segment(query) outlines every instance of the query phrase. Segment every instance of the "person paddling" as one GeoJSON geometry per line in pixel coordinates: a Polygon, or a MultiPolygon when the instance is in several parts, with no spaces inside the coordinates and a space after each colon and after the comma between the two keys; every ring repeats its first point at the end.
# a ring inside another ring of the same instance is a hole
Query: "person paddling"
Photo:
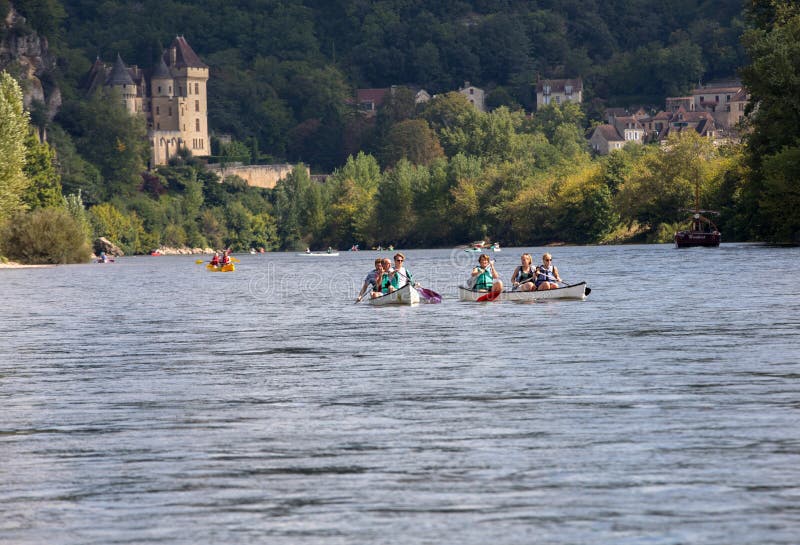
{"type": "Polygon", "coordinates": [[[376,258],[374,262],[374,269],[367,274],[361,289],[356,299],[356,303],[360,302],[367,291],[372,285],[373,289],[378,285],[378,275],[382,273],[382,266],[383,258],[376,258]]]}
{"type": "Polygon", "coordinates": [[[520,256],[521,264],[516,267],[511,277],[513,290],[516,291],[535,291],[536,289],[534,282],[535,278],[535,270],[532,265],[532,255],[525,253],[520,256]]]}
{"type": "Polygon", "coordinates": [[[406,283],[411,283],[413,287],[415,285],[412,273],[405,268],[405,256],[400,251],[393,256],[395,269],[395,273],[396,278],[395,287],[398,288],[405,286],[406,283]]]}
{"type": "Polygon", "coordinates": [[[472,290],[486,292],[500,292],[503,288],[503,283],[492,262],[487,254],[480,254],[478,266],[474,267],[471,273],[471,277],[470,281],[472,290]]]}
{"type": "Polygon", "coordinates": [[[538,266],[535,271],[536,278],[535,280],[536,290],[542,291],[543,290],[557,289],[559,287],[557,282],[563,282],[560,277],[557,268],[552,263],[552,255],[546,252],[542,257],[543,264],[538,266]]]}
{"type": "Polygon", "coordinates": [[[219,252],[215,252],[209,264],[215,267],[216,267],[220,265],[220,259],[219,252]]]}

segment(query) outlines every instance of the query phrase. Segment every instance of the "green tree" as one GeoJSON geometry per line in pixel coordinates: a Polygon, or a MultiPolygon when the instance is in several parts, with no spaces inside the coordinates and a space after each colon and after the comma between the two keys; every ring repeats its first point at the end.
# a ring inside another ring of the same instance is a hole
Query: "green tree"
{"type": "Polygon", "coordinates": [[[408,161],[403,159],[392,169],[385,172],[380,184],[377,195],[376,206],[380,233],[376,233],[382,243],[391,244],[408,244],[410,235],[415,231],[416,215],[413,207],[414,201],[414,189],[415,167],[408,161]]]}
{"type": "Polygon", "coordinates": [[[26,207],[31,209],[62,206],[62,190],[59,175],[54,165],[55,157],[54,150],[45,142],[40,142],[31,131],[25,141],[27,150],[26,158],[25,173],[30,183],[23,197],[26,207]]]}
{"type": "Polygon", "coordinates": [[[25,175],[26,148],[25,143],[29,128],[29,116],[23,107],[22,92],[18,83],[5,70],[0,75],[0,224],[14,213],[24,208],[23,195],[30,182],[25,175]]]}
{"type": "Polygon", "coordinates": [[[393,166],[403,158],[416,165],[427,165],[439,158],[444,156],[443,150],[434,131],[430,128],[424,119],[409,119],[395,124],[390,130],[387,136],[383,154],[383,163],[387,166],[393,166]]]}
{"type": "Polygon", "coordinates": [[[123,105],[120,96],[116,91],[100,89],[85,102],[73,103],[65,107],[62,117],[67,129],[74,137],[76,146],[80,154],[99,169],[105,182],[102,198],[109,198],[113,195],[131,195],[141,183],[141,173],[145,170],[149,152],[144,118],[139,115],[130,115],[123,105]]]}
{"type": "Polygon", "coordinates": [[[329,228],[332,236],[338,241],[349,244],[356,243],[373,244],[372,226],[374,222],[374,200],[381,177],[380,168],[376,159],[361,152],[356,157],[349,157],[345,165],[334,173],[329,181],[332,198],[329,216],[329,228]]]}
{"type": "Polygon", "coordinates": [[[29,212],[18,212],[0,233],[0,246],[9,258],[28,264],[54,264],[81,263],[89,260],[91,252],[82,226],[63,208],[42,208],[29,212]]]}
{"type": "Polygon", "coordinates": [[[743,189],[745,196],[744,215],[748,216],[755,236],[762,239],[778,242],[800,242],[800,231],[797,220],[798,212],[796,196],[800,188],[800,181],[796,176],[796,167],[790,160],[797,157],[800,143],[800,66],[797,61],[800,56],[800,8],[795,2],[752,0],[747,14],[756,26],[745,33],[743,41],[752,63],[741,70],[743,81],[751,94],[751,107],[752,131],[748,136],[747,159],[751,172],[750,180],[743,189]]]}

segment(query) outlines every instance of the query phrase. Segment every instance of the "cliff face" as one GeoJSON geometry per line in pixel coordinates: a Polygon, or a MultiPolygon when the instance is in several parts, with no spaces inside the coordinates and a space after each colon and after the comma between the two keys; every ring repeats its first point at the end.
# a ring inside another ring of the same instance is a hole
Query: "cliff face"
{"type": "Polygon", "coordinates": [[[0,70],[6,70],[19,81],[24,95],[24,104],[27,109],[31,110],[31,105],[37,102],[44,105],[49,119],[54,117],[61,105],[61,94],[51,75],[55,67],[55,60],[49,53],[47,39],[40,36],[27,25],[24,17],[18,14],[12,5],[0,24],[0,70]]]}

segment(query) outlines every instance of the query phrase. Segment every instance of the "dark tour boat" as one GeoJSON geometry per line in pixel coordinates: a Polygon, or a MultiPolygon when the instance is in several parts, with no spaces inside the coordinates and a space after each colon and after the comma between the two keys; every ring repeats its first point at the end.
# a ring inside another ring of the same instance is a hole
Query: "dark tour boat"
{"type": "Polygon", "coordinates": [[[697,184],[695,194],[695,207],[693,211],[693,215],[690,219],[691,223],[690,229],[676,232],[674,236],[675,245],[677,248],[698,247],[718,247],[721,242],[721,234],[714,222],[700,213],[718,214],[718,212],[709,210],[701,210],[699,207],[699,184],[697,184]]]}

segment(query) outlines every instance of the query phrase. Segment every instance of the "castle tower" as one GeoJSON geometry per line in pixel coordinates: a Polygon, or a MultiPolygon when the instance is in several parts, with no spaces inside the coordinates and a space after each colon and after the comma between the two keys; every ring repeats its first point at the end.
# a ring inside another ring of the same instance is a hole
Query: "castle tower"
{"type": "Polygon", "coordinates": [[[128,111],[132,115],[141,110],[141,100],[137,95],[137,86],[133,80],[129,71],[118,53],[117,58],[111,72],[105,82],[105,85],[113,88],[119,91],[125,106],[128,111]]]}
{"type": "Polygon", "coordinates": [[[207,115],[207,83],[209,76],[208,66],[203,63],[187,42],[183,36],[178,35],[161,58],[168,67],[174,81],[173,96],[175,100],[175,113],[177,117],[175,128],[180,132],[184,147],[188,149],[193,156],[208,156],[210,152],[210,146],[207,115]]]}

